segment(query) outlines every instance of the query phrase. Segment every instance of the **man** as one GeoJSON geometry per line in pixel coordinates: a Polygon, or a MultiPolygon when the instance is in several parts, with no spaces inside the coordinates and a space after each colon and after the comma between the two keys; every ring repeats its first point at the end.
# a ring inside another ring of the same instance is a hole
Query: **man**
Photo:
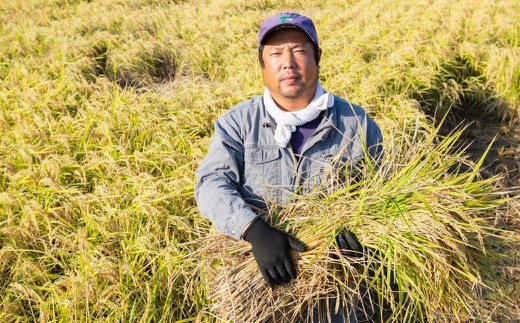
{"type": "MultiPolygon", "coordinates": [[[[288,234],[272,227],[256,214],[254,210],[265,208],[268,204],[283,205],[295,192],[305,193],[323,183],[333,167],[334,161],[340,160],[342,164],[353,164],[368,152],[374,158],[380,157],[382,136],[379,127],[362,109],[324,90],[319,81],[319,62],[322,54],[315,27],[311,19],[295,13],[280,13],[262,22],[258,38],[258,53],[265,89],[263,94],[234,106],[216,121],[214,135],[207,155],[198,169],[195,196],[201,214],[212,221],[218,230],[237,239],[243,239],[251,243],[253,254],[264,279],[271,287],[289,282],[298,276],[290,253],[291,248],[302,253],[306,247],[288,234]]],[[[359,244],[353,235],[347,232],[342,238],[346,246],[359,251],[359,244]]]]}

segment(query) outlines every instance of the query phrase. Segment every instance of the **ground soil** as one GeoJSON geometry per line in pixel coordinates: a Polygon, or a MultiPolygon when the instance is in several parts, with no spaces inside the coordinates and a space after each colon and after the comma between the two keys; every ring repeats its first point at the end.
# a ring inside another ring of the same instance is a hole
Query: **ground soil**
{"type": "Polygon", "coordinates": [[[491,148],[484,161],[485,172],[495,175],[500,174],[504,175],[503,185],[511,188],[520,186],[520,122],[516,122],[512,124],[491,119],[486,120],[486,116],[472,115],[466,115],[465,120],[469,123],[468,127],[464,133],[462,140],[466,141],[469,145],[468,151],[471,159],[476,160],[480,158],[491,143],[491,148]]]}

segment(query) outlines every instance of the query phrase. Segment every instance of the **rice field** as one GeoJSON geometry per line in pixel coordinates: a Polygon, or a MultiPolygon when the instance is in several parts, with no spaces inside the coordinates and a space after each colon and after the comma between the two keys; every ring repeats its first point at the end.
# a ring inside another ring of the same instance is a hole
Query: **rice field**
{"type": "MultiPolygon", "coordinates": [[[[362,242],[377,250],[393,250],[380,258],[382,268],[390,264],[401,280],[400,291],[411,296],[396,306],[414,314],[393,317],[397,321],[520,322],[519,188],[520,184],[520,2],[511,0],[448,1],[444,0],[279,1],[261,0],[104,0],[2,0],[0,10],[0,322],[185,322],[254,321],[253,316],[233,317],[222,302],[244,294],[216,294],[212,279],[225,279],[226,263],[233,263],[235,254],[245,258],[246,278],[256,277],[247,244],[237,243],[215,232],[210,223],[199,215],[193,196],[196,169],[208,149],[215,119],[229,107],[263,91],[256,45],[258,26],[267,17],[280,11],[297,11],[314,19],[323,51],[319,78],[325,89],[364,107],[384,130],[386,157],[381,169],[366,173],[357,196],[347,187],[334,187],[324,196],[305,196],[273,218],[272,222],[323,243],[302,257],[299,270],[311,277],[318,271],[323,280],[313,285],[302,282],[292,291],[309,299],[293,308],[303,309],[344,273],[328,275],[327,266],[341,265],[341,261],[312,262],[332,250],[331,233],[339,229],[326,223],[353,226],[362,242]],[[369,228],[385,228],[396,226],[395,235],[374,234],[369,228]],[[415,230],[408,231],[405,221],[413,220],[415,230]],[[299,210],[301,218],[291,217],[291,210],[299,210]],[[452,237],[445,246],[438,237],[452,237]],[[317,222],[321,230],[310,230],[317,222]]],[[[389,294],[386,274],[373,281],[383,295],[389,294]]],[[[267,309],[251,305],[244,309],[254,316],[267,309]]],[[[342,263],[357,278],[357,267],[342,263]]],[[[335,290],[349,291],[351,284],[338,285],[335,290]]],[[[267,293],[259,283],[256,297],[267,293]]]]}

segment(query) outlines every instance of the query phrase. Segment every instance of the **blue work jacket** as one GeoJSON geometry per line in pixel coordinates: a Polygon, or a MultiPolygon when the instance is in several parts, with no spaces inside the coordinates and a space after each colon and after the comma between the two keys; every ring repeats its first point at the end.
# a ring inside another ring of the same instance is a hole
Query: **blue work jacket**
{"type": "Polygon", "coordinates": [[[284,148],[277,145],[274,139],[276,122],[266,111],[263,101],[264,96],[260,95],[234,106],[216,120],[214,134],[207,154],[197,171],[197,182],[195,188],[195,196],[198,207],[203,217],[208,218],[218,230],[237,239],[241,237],[244,227],[258,215],[254,210],[272,203],[280,206],[289,201],[295,192],[305,193],[323,183],[327,177],[346,164],[352,164],[364,157],[366,152],[371,156],[376,158],[382,154],[382,135],[379,127],[362,108],[335,96],[333,106],[324,111],[323,117],[315,132],[304,144],[300,157],[296,158],[290,145],[284,148]]]}

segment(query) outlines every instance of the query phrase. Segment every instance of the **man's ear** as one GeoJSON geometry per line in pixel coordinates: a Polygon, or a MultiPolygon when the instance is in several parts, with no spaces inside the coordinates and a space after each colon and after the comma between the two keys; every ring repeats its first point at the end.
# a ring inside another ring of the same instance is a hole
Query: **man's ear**
{"type": "Polygon", "coordinates": [[[316,63],[318,66],[319,68],[319,64],[321,59],[322,51],[320,47],[314,43],[311,43],[311,44],[313,48],[314,56],[316,63]]]}
{"type": "Polygon", "coordinates": [[[258,49],[258,56],[259,62],[261,67],[264,68],[265,66],[265,64],[263,60],[262,55],[264,47],[264,45],[260,45],[258,49]]]}

